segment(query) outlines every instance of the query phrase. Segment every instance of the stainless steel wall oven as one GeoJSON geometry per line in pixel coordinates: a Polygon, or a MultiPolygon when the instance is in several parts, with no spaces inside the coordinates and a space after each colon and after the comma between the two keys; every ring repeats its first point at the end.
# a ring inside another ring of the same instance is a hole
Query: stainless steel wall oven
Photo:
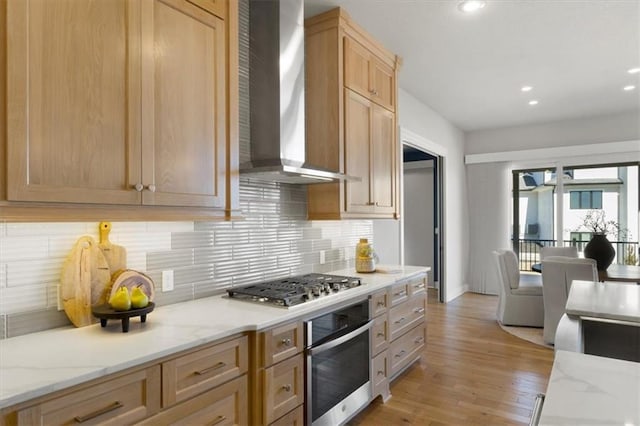
{"type": "Polygon", "coordinates": [[[370,357],[370,329],[372,325],[370,318],[368,299],[363,301],[317,317],[305,322],[306,366],[306,425],[329,425],[333,426],[343,423],[365,406],[371,398],[370,357]]]}

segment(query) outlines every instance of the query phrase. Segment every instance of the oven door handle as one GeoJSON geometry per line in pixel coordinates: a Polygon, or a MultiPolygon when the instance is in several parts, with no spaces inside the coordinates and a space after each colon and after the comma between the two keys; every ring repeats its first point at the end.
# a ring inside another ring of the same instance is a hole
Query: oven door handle
{"type": "Polygon", "coordinates": [[[329,341],[316,347],[313,347],[307,350],[309,355],[315,355],[323,352],[333,348],[352,339],[357,336],[367,331],[371,328],[373,324],[373,320],[371,320],[366,323],[360,327],[338,338],[329,341]]]}

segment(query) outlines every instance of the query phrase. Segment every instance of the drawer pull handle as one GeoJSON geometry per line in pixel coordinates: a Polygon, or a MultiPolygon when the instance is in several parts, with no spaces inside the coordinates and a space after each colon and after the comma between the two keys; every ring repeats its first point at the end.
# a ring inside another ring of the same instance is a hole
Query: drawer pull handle
{"type": "Polygon", "coordinates": [[[385,337],[385,333],[383,332],[378,332],[377,335],[377,337],[385,337]]]}
{"type": "Polygon", "coordinates": [[[404,317],[402,317],[394,322],[397,324],[404,322],[407,319],[404,317]]]}
{"type": "Polygon", "coordinates": [[[291,387],[292,388],[290,384],[285,384],[287,385],[283,385],[282,388],[284,390],[287,392],[291,391],[291,387]]]}
{"type": "Polygon", "coordinates": [[[399,296],[397,297],[405,296],[406,294],[406,290],[404,290],[394,293],[394,296],[399,296]]]}
{"type": "Polygon", "coordinates": [[[287,338],[281,340],[281,344],[285,346],[290,346],[292,342],[291,339],[287,338]]]}
{"type": "Polygon", "coordinates": [[[414,340],[414,343],[419,344],[423,343],[424,342],[424,338],[423,337],[419,337],[414,340]]]}
{"type": "Polygon", "coordinates": [[[382,376],[384,375],[384,371],[380,370],[378,370],[377,375],[382,376]]]}
{"type": "Polygon", "coordinates": [[[416,308],[415,310],[414,308],[414,313],[422,314],[426,311],[425,310],[424,308],[416,308]]]}
{"type": "Polygon", "coordinates": [[[403,356],[405,356],[403,355],[407,352],[405,350],[401,350],[398,354],[395,355],[395,358],[399,358],[403,356]]]}
{"type": "Polygon", "coordinates": [[[226,363],[224,362],[219,362],[213,366],[202,370],[196,371],[195,370],[194,374],[199,375],[203,375],[215,370],[222,368],[226,366],[226,363]]]}
{"type": "Polygon", "coordinates": [[[385,302],[383,301],[378,301],[377,304],[377,306],[385,306],[385,302]]]}
{"type": "Polygon", "coordinates": [[[216,425],[220,423],[226,419],[226,416],[222,415],[218,415],[215,420],[211,423],[209,424],[212,426],[216,425]]]}
{"type": "Polygon", "coordinates": [[[78,416],[74,417],[75,422],[80,423],[90,420],[101,415],[117,409],[123,407],[123,405],[120,401],[116,401],[108,406],[83,416],[78,416]]]}
{"type": "Polygon", "coordinates": [[[423,283],[419,283],[421,284],[417,284],[414,288],[419,289],[421,289],[425,287],[425,284],[423,283]]]}

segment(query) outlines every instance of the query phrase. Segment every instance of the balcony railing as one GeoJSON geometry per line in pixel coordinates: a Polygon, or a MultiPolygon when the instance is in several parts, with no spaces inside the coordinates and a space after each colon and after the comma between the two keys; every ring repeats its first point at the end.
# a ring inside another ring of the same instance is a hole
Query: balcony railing
{"type": "MultiPolygon", "coordinates": [[[[531,265],[540,262],[540,248],[546,246],[556,246],[556,240],[526,239],[518,239],[518,245],[519,259],[521,271],[531,271],[531,265]]],[[[622,264],[638,264],[638,260],[640,256],[638,251],[639,243],[626,241],[611,241],[616,253],[613,263],[622,264]]],[[[580,255],[583,256],[584,248],[589,241],[575,240],[564,240],[564,246],[576,246],[580,255]]]]}

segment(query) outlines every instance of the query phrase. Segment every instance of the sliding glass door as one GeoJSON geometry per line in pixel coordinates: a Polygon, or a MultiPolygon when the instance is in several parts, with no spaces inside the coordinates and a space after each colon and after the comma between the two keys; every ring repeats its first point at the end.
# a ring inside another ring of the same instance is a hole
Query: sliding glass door
{"type": "Polygon", "coordinates": [[[542,246],[562,246],[575,245],[581,253],[594,232],[593,221],[601,221],[610,225],[607,237],[613,244],[616,251],[615,263],[626,264],[638,264],[638,242],[640,214],[638,201],[640,182],[638,163],[589,166],[564,166],[512,171],[513,203],[513,219],[512,234],[513,248],[519,256],[521,270],[530,270],[532,264],[540,261],[539,253],[542,246]],[[563,178],[558,180],[558,172],[563,178]]]}

